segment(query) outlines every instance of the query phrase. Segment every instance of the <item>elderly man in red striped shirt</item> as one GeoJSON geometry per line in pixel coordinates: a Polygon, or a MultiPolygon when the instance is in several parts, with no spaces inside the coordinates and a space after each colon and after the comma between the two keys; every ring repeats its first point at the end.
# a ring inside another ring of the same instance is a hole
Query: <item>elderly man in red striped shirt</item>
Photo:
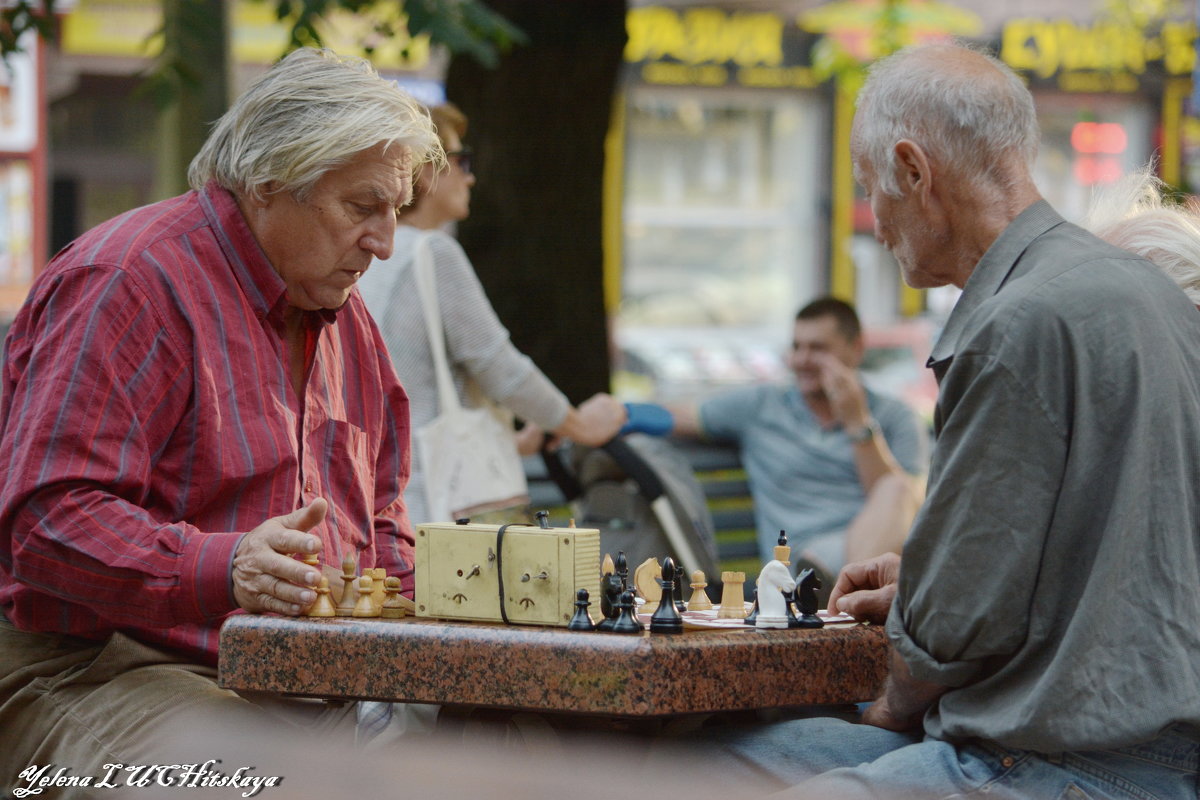
{"type": "MultiPolygon", "coordinates": [[[[0,749],[0,783],[9,789],[27,766],[51,764],[99,780],[105,763],[144,764],[184,721],[260,719],[264,706],[217,687],[215,672],[219,623],[237,609],[295,615],[314,600],[320,572],[294,556],[316,553],[326,566],[347,558],[400,576],[411,597],[413,540],[401,493],[409,471],[408,404],[377,330],[353,286],[374,258],[389,257],[397,209],[411,200],[413,166],[444,158],[430,121],[412,99],[361,61],[306,48],[289,55],[255,83],[217,124],[189,171],[193,192],[128,212],[86,233],[57,255],[37,280],[7,339],[0,392],[0,459],[7,471],[0,497],[0,729],[15,746],[0,749]]],[[[310,725],[329,725],[329,709],[301,717],[310,725]]],[[[284,715],[309,714],[298,703],[284,715]]]]}

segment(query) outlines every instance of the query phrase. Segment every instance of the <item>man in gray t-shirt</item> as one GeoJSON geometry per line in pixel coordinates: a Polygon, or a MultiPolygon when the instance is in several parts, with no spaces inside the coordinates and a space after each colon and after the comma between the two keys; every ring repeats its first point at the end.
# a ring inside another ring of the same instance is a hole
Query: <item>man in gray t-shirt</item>
{"type": "Polygon", "coordinates": [[[903,402],[866,390],[857,372],[865,347],[857,314],[850,305],[834,298],[821,298],[805,306],[797,315],[789,364],[795,376],[794,384],[749,386],[722,393],[694,406],[671,406],[675,434],[737,443],[753,495],[760,557],[770,561],[780,530],[786,531],[794,552],[835,575],[845,562],[900,551],[921,498],[927,450],[926,428],[903,402]]]}

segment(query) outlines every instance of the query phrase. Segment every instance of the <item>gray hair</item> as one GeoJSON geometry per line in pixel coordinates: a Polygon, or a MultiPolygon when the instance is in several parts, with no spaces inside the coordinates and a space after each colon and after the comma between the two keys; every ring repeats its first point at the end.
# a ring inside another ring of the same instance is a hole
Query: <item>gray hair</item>
{"type": "Polygon", "coordinates": [[[401,144],[412,148],[413,170],[426,162],[444,163],[445,157],[428,114],[421,105],[395,84],[380,77],[366,59],[339,56],[331,51],[304,47],[291,53],[256,80],[219,120],[187,171],[190,185],[198,190],[211,180],[229,191],[261,199],[263,186],[275,181],[277,191],[289,192],[302,201],[325,173],[342,165],[357,154],[379,145],[401,144]]]}
{"type": "Polygon", "coordinates": [[[1022,80],[1007,65],[986,53],[958,43],[909,47],[874,63],[857,100],[856,144],[875,174],[879,190],[892,197],[900,195],[895,175],[895,145],[904,138],[915,142],[935,163],[952,168],[969,179],[986,178],[1007,186],[1014,156],[1030,171],[1036,157],[1040,134],[1032,97],[1022,80]],[[967,52],[979,57],[978,68],[955,68],[954,64],[970,64],[960,57],[967,52]],[[959,55],[947,66],[946,59],[959,55]]]}
{"type": "Polygon", "coordinates": [[[1200,210],[1193,205],[1179,205],[1164,201],[1165,186],[1148,166],[1094,191],[1082,225],[1102,239],[1145,258],[1160,268],[1182,288],[1193,304],[1200,306],[1200,210]]]}

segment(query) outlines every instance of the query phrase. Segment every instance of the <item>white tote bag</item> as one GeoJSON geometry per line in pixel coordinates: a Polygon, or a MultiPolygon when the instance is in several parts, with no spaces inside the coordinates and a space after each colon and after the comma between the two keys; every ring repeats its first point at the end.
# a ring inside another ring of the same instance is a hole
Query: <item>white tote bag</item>
{"type": "Polygon", "coordinates": [[[440,413],[435,419],[414,432],[414,443],[425,479],[428,521],[449,521],[483,512],[527,503],[529,498],[526,477],[516,446],[511,415],[480,395],[482,407],[468,409],[461,406],[451,375],[446,355],[445,340],[435,286],[435,278],[427,234],[421,234],[415,243],[413,264],[415,280],[427,326],[437,383],[440,413]]]}

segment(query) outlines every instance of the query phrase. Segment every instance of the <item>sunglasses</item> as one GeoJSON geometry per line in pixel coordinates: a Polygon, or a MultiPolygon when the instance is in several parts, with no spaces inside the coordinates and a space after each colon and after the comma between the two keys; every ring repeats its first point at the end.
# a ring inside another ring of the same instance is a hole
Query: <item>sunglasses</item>
{"type": "Polygon", "coordinates": [[[467,147],[463,147],[462,149],[446,153],[447,159],[451,162],[457,165],[460,170],[465,173],[470,174],[472,170],[473,151],[467,147]]]}

